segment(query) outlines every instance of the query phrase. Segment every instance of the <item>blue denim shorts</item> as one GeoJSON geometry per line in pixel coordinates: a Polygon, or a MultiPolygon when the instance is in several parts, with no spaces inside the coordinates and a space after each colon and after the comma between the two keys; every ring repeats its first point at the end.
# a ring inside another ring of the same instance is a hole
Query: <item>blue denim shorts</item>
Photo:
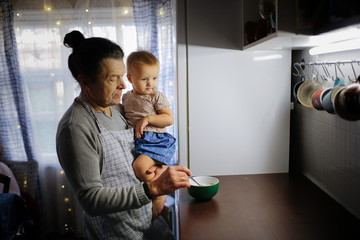
{"type": "Polygon", "coordinates": [[[172,134],[166,133],[160,133],[148,131],[145,131],[140,139],[135,137],[135,148],[137,153],[146,155],[169,166],[175,165],[175,159],[173,158],[176,150],[176,138],[171,135],[172,134]]]}

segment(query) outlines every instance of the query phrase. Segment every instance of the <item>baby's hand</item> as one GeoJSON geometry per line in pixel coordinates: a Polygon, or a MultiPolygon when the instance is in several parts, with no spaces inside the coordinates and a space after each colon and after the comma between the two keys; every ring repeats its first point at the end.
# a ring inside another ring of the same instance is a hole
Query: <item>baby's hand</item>
{"type": "Polygon", "coordinates": [[[143,133],[143,130],[149,123],[147,119],[147,117],[145,117],[139,121],[136,125],[135,130],[137,139],[138,138],[140,138],[143,133]]]}

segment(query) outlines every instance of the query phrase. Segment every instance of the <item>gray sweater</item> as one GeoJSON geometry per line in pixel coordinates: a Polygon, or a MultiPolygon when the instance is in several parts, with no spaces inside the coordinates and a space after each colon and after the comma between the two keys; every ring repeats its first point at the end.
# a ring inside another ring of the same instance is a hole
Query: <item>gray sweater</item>
{"type": "MultiPolygon", "coordinates": [[[[95,122],[87,112],[84,107],[74,102],[65,113],[58,125],[56,140],[57,153],[60,163],[63,168],[70,183],[82,207],[89,215],[94,216],[118,212],[119,211],[138,208],[152,201],[147,198],[141,183],[130,187],[114,188],[107,188],[102,186],[100,175],[102,163],[102,148],[98,136],[99,130],[95,122]]],[[[108,116],[105,112],[95,112],[96,116],[106,129],[113,131],[125,130],[127,125],[119,110],[121,106],[111,107],[112,117],[108,116]]],[[[85,226],[90,228],[89,224],[85,218],[85,226]]]]}

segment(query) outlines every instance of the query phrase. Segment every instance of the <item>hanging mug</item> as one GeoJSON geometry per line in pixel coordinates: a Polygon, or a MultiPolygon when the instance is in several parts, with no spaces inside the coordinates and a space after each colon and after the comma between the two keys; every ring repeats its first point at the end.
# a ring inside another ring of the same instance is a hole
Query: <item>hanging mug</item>
{"type": "Polygon", "coordinates": [[[324,108],[322,104],[321,98],[322,94],[325,90],[326,89],[320,89],[322,90],[318,90],[313,94],[311,99],[313,107],[318,110],[324,110],[324,108]]]}
{"type": "Polygon", "coordinates": [[[334,101],[334,96],[336,95],[332,94],[333,90],[335,92],[339,91],[345,84],[345,80],[342,78],[337,77],[334,83],[334,84],[333,88],[329,88],[325,91],[324,92],[322,98],[322,103],[325,110],[326,111],[331,114],[335,114],[334,106],[333,103],[332,98],[334,101]],[[331,96],[333,95],[333,97],[331,96]]]}
{"type": "Polygon", "coordinates": [[[313,108],[312,101],[312,96],[317,90],[321,90],[322,88],[322,87],[321,83],[315,80],[311,79],[310,79],[308,80],[307,80],[299,87],[298,92],[298,96],[297,94],[298,99],[302,105],[306,107],[313,108]]]}
{"type": "Polygon", "coordinates": [[[353,121],[355,121],[360,120],[360,75],[357,79],[357,81],[344,88],[336,94],[334,104],[335,112],[342,118],[346,120],[353,121]]]}
{"type": "Polygon", "coordinates": [[[321,95],[321,99],[322,105],[325,111],[331,114],[335,114],[335,113],[332,102],[331,101],[331,92],[332,88],[328,88],[324,90],[321,95]]]}
{"type": "Polygon", "coordinates": [[[297,95],[299,87],[303,84],[305,80],[305,76],[301,76],[300,81],[295,84],[293,88],[293,94],[295,101],[298,101],[296,102],[300,103],[298,99],[298,96],[297,95]]]}

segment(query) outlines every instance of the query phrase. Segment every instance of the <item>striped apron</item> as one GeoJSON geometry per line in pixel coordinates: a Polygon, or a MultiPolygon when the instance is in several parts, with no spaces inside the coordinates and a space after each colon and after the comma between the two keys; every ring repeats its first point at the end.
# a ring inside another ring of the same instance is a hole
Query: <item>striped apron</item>
{"type": "MultiPolygon", "coordinates": [[[[133,170],[132,165],[134,158],[132,151],[134,151],[134,133],[132,128],[121,131],[110,131],[105,128],[96,117],[94,113],[86,102],[80,99],[88,112],[95,120],[100,131],[98,136],[102,146],[103,152],[103,163],[101,175],[102,183],[104,187],[114,188],[121,187],[130,187],[140,182],[136,177],[133,170]]],[[[144,239],[144,232],[150,228],[152,216],[152,204],[147,204],[140,208],[136,209],[126,210],[115,213],[92,217],[88,215],[88,217],[93,225],[98,239],[104,240],[117,239],[130,239],[128,240],[144,239]]]]}

